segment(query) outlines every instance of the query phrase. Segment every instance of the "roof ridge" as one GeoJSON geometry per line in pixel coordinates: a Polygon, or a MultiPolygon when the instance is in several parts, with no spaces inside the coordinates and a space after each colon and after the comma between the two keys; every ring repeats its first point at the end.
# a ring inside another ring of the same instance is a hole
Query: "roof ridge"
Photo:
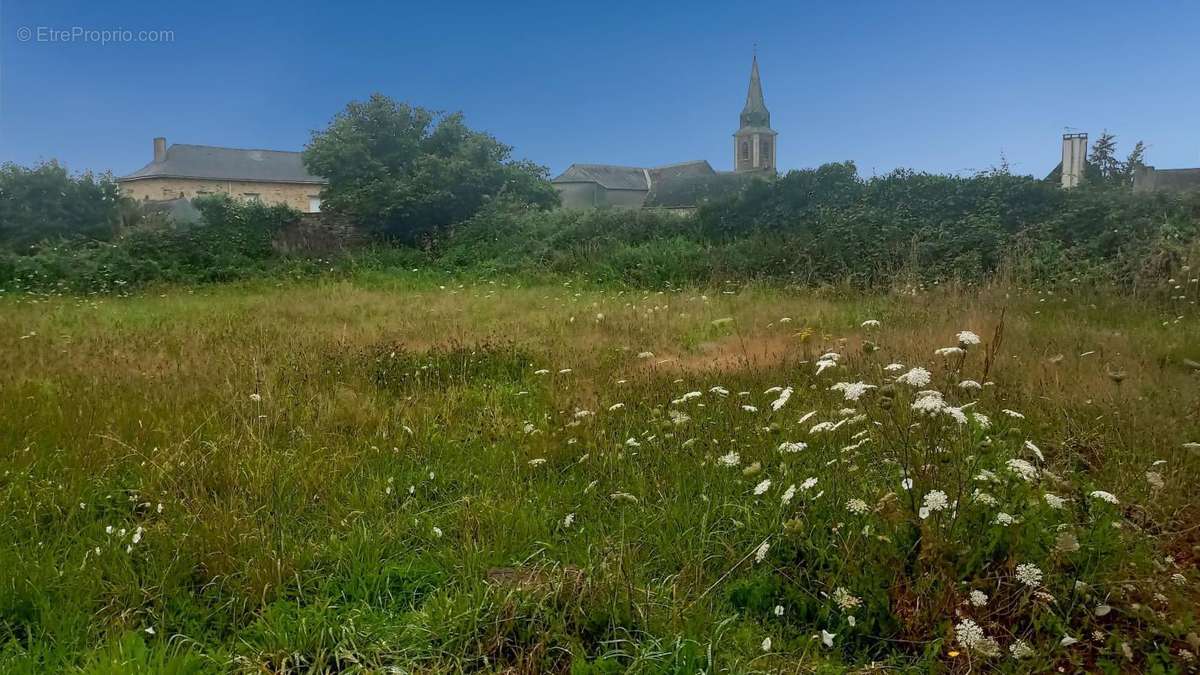
{"type": "Polygon", "coordinates": [[[278,150],[262,148],[242,148],[201,144],[183,143],[172,143],[168,149],[176,147],[197,148],[203,148],[221,150],[226,150],[244,152],[267,152],[293,154],[302,154],[304,150],[278,150]]]}

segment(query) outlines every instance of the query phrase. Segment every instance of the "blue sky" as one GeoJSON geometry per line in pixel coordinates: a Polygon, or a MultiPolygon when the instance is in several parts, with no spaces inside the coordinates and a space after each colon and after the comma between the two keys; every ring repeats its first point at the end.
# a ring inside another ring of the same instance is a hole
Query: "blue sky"
{"type": "Polygon", "coordinates": [[[757,43],[767,105],[779,135],[778,164],[783,170],[853,159],[864,176],[904,167],[937,173],[987,169],[1005,155],[1015,172],[1043,175],[1058,162],[1060,135],[1067,126],[1096,136],[1105,128],[1117,134],[1121,151],[1140,138],[1148,143],[1147,161],[1161,168],[1200,165],[1200,2],[752,2],[628,3],[514,2],[248,2],[0,0],[0,159],[25,164],[56,157],[72,168],[132,172],[150,160],[152,136],[163,135],[171,142],[297,150],[347,102],[378,92],[425,107],[466,112],[468,123],[514,146],[516,154],[560,171],[572,162],[650,165],[706,158],[718,169],[731,169],[732,137],[745,96],[752,46],[757,43]],[[21,41],[20,28],[90,29],[171,30],[170,43],[110,44],[21,41]]]}

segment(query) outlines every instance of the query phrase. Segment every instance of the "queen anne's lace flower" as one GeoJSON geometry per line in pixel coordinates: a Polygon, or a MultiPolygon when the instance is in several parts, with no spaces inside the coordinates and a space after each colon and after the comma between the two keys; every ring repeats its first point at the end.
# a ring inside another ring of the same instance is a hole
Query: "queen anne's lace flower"
{"type": "Polygon", "coordinates": [[[1016,474],[1025,481],[1030,481],[1034,479],[1038,476],[1038,469],[1026,460],[1015,458],[1007,461],[1006,464],[1009,470],[1016,474]]]}
{"type": "Polygon", "coordinates": [[[896,382],[916,387],[923,387],[928,385],[931,380],[931,373],[927,370],[921,367],[915,367],[896,378],[896,382]]]}
{"type": "Polygon", "coordinates": [[[868,512],[870,508],[866,502],[861,499],[855,498],[848,501],[846,505],[847,510],[857,515],[862,515],[868,512]]]}
{"type": "Polygon", "coordinates": [[[977,345],[981,343],[980,337],[972,331],[964,330],[957,333],[957,338],[960,345],[968,346],[971,345],[977,345]]]}
{"type": "Polygon", "coordinates": [[[972,606],[979,607],[986,606],[989,599],[987,594],[979,590],[972,590],[969,596],[969,601],[972,606]]]}
{"type": "Polygon", "coordinates": [[[1027,586],[1034,588],[1041,586],[1043,577],[1043,573],[1041,569],[1032,563],[1021,563],[1016,568],[1016,577],[1018,581],[1027,586]]]}
{"type": "Polygon", "coordinates": [[[876,386],[862,382],[848,383],[850,382],[839,382],[830,387],[830,390],[841,391],[846,401],[857,401],[865,393],[869,390],[876,388],[876,386]]]}
{"type": "Polygon", "coordinates": [[[1119,501],[1116,496],[1111,493],[1104,491],[1098,490],[1090,493],[1090,496],[1096,499],[1107,502],[1111,504],[1119,504],[1119,501]]]}

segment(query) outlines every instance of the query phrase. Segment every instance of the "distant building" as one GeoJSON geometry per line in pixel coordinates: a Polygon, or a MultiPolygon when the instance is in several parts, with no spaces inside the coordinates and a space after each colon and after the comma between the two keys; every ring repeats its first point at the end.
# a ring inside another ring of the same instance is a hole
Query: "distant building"
{"type": "Polygon", "coordinates": [[[320,212],[320,191],[327,183],[326,179],[308,174],[299,152],[237,149],[209,146],[175,144],[167,147],[165,138],[154,138],[153,161],[134,173],[117,179],[123,194],[139,201],[161,201],[215,194],[225,194],[236,199],[261,201],[270,204],[283,204],[303,212],[320,212]]]}
{"type": "Polygon", "coordinates": [[[753,60],[746,102],[740,117],[739,129],[734,135],[734,172],[718,172],[704,159],[656,167],[638,167],[596,164],[574,164],[552,181],[565,208],[613,207],[618,208],[651,208],[685,212],[693,210],[703,202],[736,194],[753,178],[775,176],[777,132],[770,127],[770,114],[765,105],[756,56],[753,60]]]}
{"type": "Polygon", "coordinates": [[[1200,191],[1200,168],[1158,169],[1152,166],[1142,166],[1135,170],[1133,178],[1134,182],[1133,186],[1134,192],[1141,192],[1159,190],[1173,192],[1181,192],[1200,191]]]}

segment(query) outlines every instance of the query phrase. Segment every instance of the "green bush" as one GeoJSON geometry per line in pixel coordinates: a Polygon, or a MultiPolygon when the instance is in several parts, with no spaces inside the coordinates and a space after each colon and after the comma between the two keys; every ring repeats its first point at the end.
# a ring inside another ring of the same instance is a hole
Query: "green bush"
{"type": "Polygon", "coordinates": [[[115,292],[156,282],[194,283],[232,280],[260,274],[271,265],[275,256],[270,242],[276,231],[299,215],[288,207],[236,202],[227,197],[215,196],[195,200],[204,222],[194,225],[164,225],[133,228],[112,242],[67,240],[42,245],[31,255],[0,254],[0,288],[17,291],[95,293],[115,292]]]}

